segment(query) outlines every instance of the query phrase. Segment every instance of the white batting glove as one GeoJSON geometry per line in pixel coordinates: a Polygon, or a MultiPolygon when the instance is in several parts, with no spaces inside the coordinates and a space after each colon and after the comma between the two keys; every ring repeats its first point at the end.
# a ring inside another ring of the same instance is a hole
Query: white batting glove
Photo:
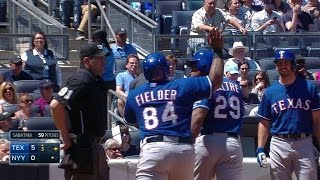
{"type": "Polygon", "coordinates": [[[266,168],[267,166],[267,161],[266,156],[264,150],[264,148],[260,147],[258,147],[256,152],[257,154],[257,162],[258,162],[260,167],[266,168]]]}

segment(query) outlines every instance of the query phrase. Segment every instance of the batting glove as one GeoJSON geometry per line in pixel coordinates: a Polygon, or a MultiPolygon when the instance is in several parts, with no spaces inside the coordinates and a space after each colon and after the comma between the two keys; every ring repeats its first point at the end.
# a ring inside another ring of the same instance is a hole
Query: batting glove
{"type": "Polygon", "coordinates": [[[260,167],[262,167],[266,168],[267,166],[267,161],[266,156],[264,150],[264,148],[260,147],[258,147],[256,151],[257,155],[257,162],[259,163],[260,167]]]}

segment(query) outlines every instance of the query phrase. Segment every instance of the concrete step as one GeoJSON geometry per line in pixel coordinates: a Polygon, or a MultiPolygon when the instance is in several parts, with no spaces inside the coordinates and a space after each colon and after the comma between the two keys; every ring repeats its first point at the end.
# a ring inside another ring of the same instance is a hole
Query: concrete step
{"type": "Polygon", "coordinates": [[[18,56],[14,51],[6,50],[0,50],[0,59],[3,60],[9,60],[18,56]]]}
{"type": "Polygon", "coordinates": [[[79,55],[80,55],[78,50],[72,50],[74,51],[69,51],[69,61],[71,62],[75,61],[76,62],[80,62],[80,58],[79,55]]]}
{"type": "Polygon", "coordinates": [[[87,44],[89,42],[86,40],[81,40],[69,39],[69,51],[78,50],[80,50],[80,47],[83,45],[87,44]]]}

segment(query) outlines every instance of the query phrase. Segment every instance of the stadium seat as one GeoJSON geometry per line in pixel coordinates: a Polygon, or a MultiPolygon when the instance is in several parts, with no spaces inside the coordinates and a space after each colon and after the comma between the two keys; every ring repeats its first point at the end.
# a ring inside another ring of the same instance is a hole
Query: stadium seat
{"type": "Polygon", "coordinates": [[[123,59],[115,59],[114,73],[115,72],[125,70],[126,70],[126,59],[125,58],[123,59]]]}
{"type": "Polygon", "coordinates": [[[169,34],[171,33],[172,19],[172,12],[175,11],[180,11],[182,10],[182,6],[181,1],[157,1],[156,8],[156,12],[155,19],[158,24],[159,24],[159,28],[160,34],[169,34]]]}
{"type": "Polygon", "coordinates": [[[25,120],[25,127],[29,128],[27,129],[30,130],[57,130],[56,125],[55,127],[54,119],[53,121],[52,117],[31,117],[27,120],[25,120]]]}
{"type": "Polygon", "coordinates": [[[20,121],[16,119],[12,119],[10,123],[11,127],[10,127],[9,131],[12,130],[18,130],[19,128],[20,121]]]}
{"type": "Polygon", "coordinates": [[[10,104],[12,105],[3,106],[3,112],[15,113],[16,112],[20,110],[20,108],[19,104],[10,104]]]}
{"type": "Polygon", "coordinates": [[[171,33],[174,34],[180,34],[180,31],[181,27],[187,27],[185,28],[189,29],[191,24],[192,16],[195,11],[173,11],[172,14],[172,29],[171,33]]]}
{"type": "Polygon", "coordinates": [[[263,58],[265,59],[261,59],[257,60],[258,64],[259,64],[262,71],[267,72],[268,70],[275,69],[276,67],[274,62],[274,58],[263,58]]]}
{"type": "Polygon", "coordinates": [[[31,93],[39,88],[39,83],[40,85],[41,80],[20,80],[18,81],[14,81],[13,83],[16,89],[16,93],[23,93],[28,92],[26,93],[31,93]]]}
{"type": "Polygon", "coordinates": [[[241,136],[248,137],[256,137],[257,135],[258,126],[259,120],[260,118],[256,116],[244,116],[241,132],[241,136]]]}
{"type": "Polygon", "coordinates": [[[36,114],[40,114],[40,106],[38,105],[32,105],[31,108],[30,112],[31,116],[34,116],[36,114]]]}
{"type": "Polygon", "coordinates": [[[268,70],[267,72],[267,76],[269,80],[270,81],[274,80],[278,80],[279,78],[279,74],[277,70],[275,69],[271,69],[273,70],[268,70]]]}
{"type": "Polygon", "coordinates": [[[43,112],[43,117],[51,117],[51,110],[50,105],[45,105],[43,112]]]}
{"type": "Polygon", "coordinates": [[[186,10],[193,10],[194,11],[200,9],[202,6],[203,8],[203,1],[187,1],[186,6],[186,10]]]}
{"type": "Polygon", "coordinates": [[[308,56],[311,57],[315,57],[316,56],[320,57],[320,48],[318,47],[307,47],[308,56]]]}
{"type": "Polygon", "coordinates": [[[306,69],[320,69],[320,58],[318,57],[305,57],[306,63],[305,65],[306,69]]]}
{"type": "Polygon", "coordinates": [[[258,104],[245,104],[244,107],[244,116],[248,116],[252,109],[260,105],[258,104]]]}
{"type": "Polygon", "coordinates": [[[259,70],[250,70],[248,73],[248,79],[250,84],[252,84],[252,81],[254,77],[254,75],[258,73],[259,72],[261,71],[259,70]]]}

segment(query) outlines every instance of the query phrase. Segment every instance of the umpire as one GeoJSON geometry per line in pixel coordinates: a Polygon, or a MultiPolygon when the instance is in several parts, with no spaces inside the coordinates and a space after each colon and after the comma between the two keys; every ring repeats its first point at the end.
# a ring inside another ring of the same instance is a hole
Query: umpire
{"type": "Polygon", "coordinates": [[[106,91],[103,87],[103,79],[100,77],[104,70],[105,56],[109,54],[110,52],[105,51],[101,45],[94,43],[89,43],[89,44],[82,46],[80,50],[81,67],[68,79],[66,85],[60,91],[55,99],[51,102],[50,106],[52,110],[52,116],[55,122],[57,128],[61,131],[61,135],[63,143],[62,148],[65,153],[65,155],[59,167],[65,169],[65,179],[80,180],[80,179],[91,180],[107,179],[107,165],[105,161],[106,158],[104,149],[100,144],[100,139],[105,133],[107,126],[107,110],[106,91]]]}

